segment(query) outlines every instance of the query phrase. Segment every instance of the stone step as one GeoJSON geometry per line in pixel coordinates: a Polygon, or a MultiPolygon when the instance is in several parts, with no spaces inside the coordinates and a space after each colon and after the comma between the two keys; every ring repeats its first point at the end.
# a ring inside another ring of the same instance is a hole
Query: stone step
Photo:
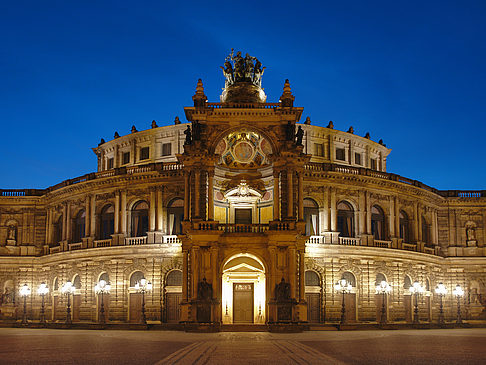
{"type": "Polygon", "coordinates": [[[221,331],[226,332],[268,332],[268,328],[267,325],[263,324],[223,324],[221,327],[221,331]]]}

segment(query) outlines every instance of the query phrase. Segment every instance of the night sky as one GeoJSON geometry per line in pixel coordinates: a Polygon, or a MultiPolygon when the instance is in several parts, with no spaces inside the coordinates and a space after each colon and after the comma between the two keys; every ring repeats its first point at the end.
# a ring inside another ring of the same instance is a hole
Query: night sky
{"type": "Polygon", "coordinates": [[[296,106],[304,106],[303,121],[308,115],[314,125],[326,126],[331,119],[336,129],[347,130],[352,124],[356,134],[364,136],[367,131],[375,141],[382,139],[393,150],[388,158],[388,171],[421,181],[438,189],[486,189],[485,139],[486,125],[486,1],[293,1],[229,1],[217,4],[211,1],[132,1],[0,1],[0,110],[2,171],[0,175],[0,188],[43,188],[96,170],[97,158],[91,150],[101,139],[111,140],[115,131],[122,135],[128,134],[133,124],[140,130],[148,129],[153,118],[161,125],[172,124],[176,115],[185,123],[183,106],[191,106],[197,79],[202,78],[209,101],[217,103],[224,81],[220,66],[232,48],[259,58],[266,68],[262,83],[270,103],[278,101],[285,78],[290,80],[296,106]]]}

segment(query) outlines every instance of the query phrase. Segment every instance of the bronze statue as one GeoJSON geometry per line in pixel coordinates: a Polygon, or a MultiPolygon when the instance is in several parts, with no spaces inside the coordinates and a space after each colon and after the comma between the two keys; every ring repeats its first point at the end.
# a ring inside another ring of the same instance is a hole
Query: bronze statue
{"type": "Polygon", "coordinates": [[[284,278],[282,278],[280,283],[275,286],[275,297],[277,302],[282,302],[290,300],[290,284],[285,282],[284,278]]]}
{"type": "Polygon", "coordinates": [[[255,57],[249,55],[248,52],[244,58],[239,50],[234,56],[234,49],[231,49],[231,53],[225,58],[224,67],[220,66],[225,77],[225,88],[226,88],[232,85],[236,82],[250,82],[259,87],[261,87],[261,80],[265,67],[262,67],[262,63],[255,57]]]}
{"type": "Polygon", "coordinates": [[[192,135],[190,126],[188,124],[186,131],[185,129],[184,133],[186,136],[185,140],[184,145],[191,145],[192,143],[192,135]]]}
{"type": "Polygon", "coordinates": [[[296,143],[298,146],[302,146],[304,144],[302,144],[304,133],[304,132],[301,126],[299,126],[296,135],[296,143]]]}
{"type": "Polygon", "coordinates": [[[199,282],[198,285],[198,299],[201,300],[209,301],[212,299],[213,295],[213,291],[212,284],[208,283],[207,284],[206,278],[203,278],[203,281],[199,282]]]}

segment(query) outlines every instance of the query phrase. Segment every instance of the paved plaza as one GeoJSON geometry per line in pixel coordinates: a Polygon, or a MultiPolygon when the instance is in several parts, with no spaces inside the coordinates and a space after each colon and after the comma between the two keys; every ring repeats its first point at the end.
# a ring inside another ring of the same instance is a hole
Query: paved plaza
{"type": "Polygon", "coordinates": [[[168,331],[68,330],[1,328],[0,333],[0,364],[160,364],[367,364],[486,364],[486,329],[418,330],[380,331],[312,331],[296,334],[279,334],[263,332],[246,332],[242,333],[228,332],[204,334],[168,331]]]}

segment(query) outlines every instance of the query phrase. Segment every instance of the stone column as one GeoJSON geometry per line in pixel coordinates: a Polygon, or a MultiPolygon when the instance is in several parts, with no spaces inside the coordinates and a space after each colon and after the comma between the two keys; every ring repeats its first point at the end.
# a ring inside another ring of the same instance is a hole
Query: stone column
{"type": "Polygon", "coordinates": [[[125,190],[121,192],[121,226],[120,230],[122,234],[126,236],[127,232],[127,193],[125,190]]]}
{"type": "Polygon", "coordinates": [[[303,186],[303,178],[304,172],[299,170],[298,175],[298,220],[303,222],[304,218],[304,205],[303,201],[304,197],[303,186]]]}
{"type": "Polygon", "coordinates": [[[398,197],[396,196],[394,197],[393,197],[395,213],[395,223],[394,221],[395,227],[395,233],[396,237],[399,237],[400,235],[400,213],[398,197]]]}
{"type": "Polygon", "coordinates": [[[394,200],[393,196],[389,196],[389,234],[390,238],[395,237],[395,213],[394,200]]]}
{"type": "Polygon", "coordinates": [[[91,197],[90,202],[91,206],[90,211],[90,236],[94,239],[95,239],[96,233],[96,194],[93,194],[91,197]]]}
{"type": "Polygon", "coordinates": [[[431,228],[431,243],[435,245],[438,245],[438,235],[437,226],[438,228],[437,221],[437,211],[434,209],[432,209],[431,216],[432,223],[431,228]]]}
{"type": "Polygon", "coordinates": [[[274,171],[273,175],[274,179],[273,196],[273,219],[275,220],[279,220],[280,218],[280,201],[279,182],[279,178],[280,172],[278,171],[274,171]]]}
{"type": "Polygon", "coordinates": [[[270,256],[270,270],[268,280],[269,278],[269,283],[270,293],[267,293],[269,296],[267,300],[271,299],[274,295],[273,290],[275,288],[276,282],[276,271],[277,261],[276,263],[277,258],[276,255],[277,255],[275,246],[269,246],[268,248],[270,256]]]}
{"type": "Polygon", "coordinates": [[[366,234],[366,213],[365,215],[366,209],[366,203],[365,192],[360,190],[358,194],[359,194],[358,199],[358,209],[359,213],[358,215],[359,235],[366,234]]]}
{"type": "Polygon", "coordinates": [[[189,216],[190,206],[190,173],[189,171],[185,171],[184,178],[184,220],[189,220],[190,214],[189,216]]]}
{"type": "Polygon", "coordinates": [[[188,285],[188,250],[184,249],[182,253],[183,253],[183,274],[182,289],[182,293],[183,301],[187,301],[189,296],[188,295],[189,289],[187,283],[188,285]]]}
{"type": "Polygon", "coordinates": [[[299,299],[301,302],[305,300],[305,257],[304,250],[300,250],[298,251],[299,257],[299,299]]]}
{"type": "Polygon", "coordinates": [[[296,274],[296,249],[293,247],[289,247],[288,250],[288,259],[289,265],[288,269],[289,273],[290,293],[290,297],[293,299],[297,298],[296,285],[297,287],[296,274]]]}
{"type": "Polygon", "coordinates": [[[220,298],[220,291],[219,289],[220,285],[218,267],[219,267],[218,262],[218,248],[214,246],[210,248],[210,255],[212,275],[212,279],[213,295],[214,298],[220,298]]]}
{"type": "Polygon", "coordinates": [[[329,230],[329,189],[328,187],[324,187],[323,198],[323,203],[321,216],[322,228],[321,233],[324,232],[328,232],[329,230]]]}
{"type": "Polygon", "coordinates": [[[157,215],[156,226],[156,230],[161,231],[163,231],[163,225],[164,217],[162,197],[162,187],[157,188],[157,207],[156,212],[157,210],[156,217],[157,215]]]}
{"type": "Polygon", "coordinates": [[[332,233],[337,231],[337,215],[336,196],[336,192],[335,188],[331,187],[330,188],[330,221],[331,219],[330,225],[332,233]]]}
{"type": "Polygon", "coordinates": [[[214,171],[208,171],[208,192],[207,190],[208,198],[208,208],[207,217],[210,221],[214,220],[214,194],[213,187],[214,171]]]}
{"type": "Polygon", "coordinates": [[[418,203],[414,202],[414,233],[413,231],[414,237],[414,241],[416,242],[420,240],[421,240],[421,235],[419,230],[420,225],[419,220],[420,222],[419,211],[418,203]]]}
{"type": "Polygon", "coordinates": [[[149,217],[149,231],[153,231],[155,230],[156,218],[156,195],[155,188],[151,187],[150,190],[150,196],[149,217]]]}
{"type": "Polygon", "coordinates": [[[85,237],[88,237],[90,234],[90,225],[91,219],[90,213],[91,209],[90,202],[90,197],[88,194],[85,199],[85,237]]]}
{"type": "Polygon", "coordinates": [[[195,173],[195,204],[194,213],[196,218],[200,218],[200,180],[201,174],[200,170],[196,170],[195,173]]]}
{"type": "Polygon", "coordinates": [[[116,191],[115,193],[115,197],[114,216],[114,232],[115,234],[119,234],[120,232],[120,191],[116,191]]]}
{"type": "Polygon", "coordinates": [[[293,192],[293,170],[289,169],[288,171],[287,169],[287,188],[288,186],[287,193],[287,217],[291,219],[294,215],[294,211],[293,192]]]}
{"type": "Polygon", "coordinates": [[[192,280],[191,296],[193,299],[197,298],[197,288],[199,280],[199,247],[195,246],[193,246],[191,250],[191,261],[192,265],[191,266],[192,272],[191,270],[192,280]]]}
{"type": "Polygon", "coordinates": [[[52,243],[52,209],[48,208],[47,207],[46,216],[47,216],[46,221],[46,244],[48,245],[52,243]]]}
{"type": "Polygon", "coordinates": [[[370,192],[366,191],[365,193],[366,201],[366,226],[366,232],[367,234],[371,234],[371,221],[372,216],[371,209],[372,209],[371,204],[371,196],[370,192]]]}
{"type": "Polygon", "coordinates": [[[70,202],[67,203],[66,224],[66,230],[65,239],[69,241],[71,241],[70,240],[72,236],[71,228],[72,224],[71,213],[71,206],[70,202]]]}

